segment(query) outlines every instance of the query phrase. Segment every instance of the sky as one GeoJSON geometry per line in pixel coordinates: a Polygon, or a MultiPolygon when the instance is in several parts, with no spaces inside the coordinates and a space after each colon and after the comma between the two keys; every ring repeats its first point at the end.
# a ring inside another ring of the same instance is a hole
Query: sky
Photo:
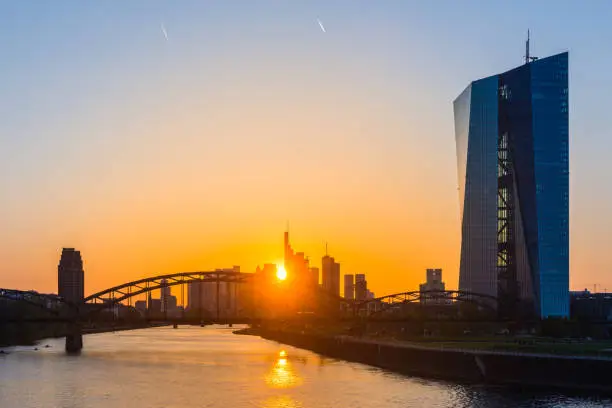
{"type": "Polygon", "coordinates": [[[612,172],[608,93],[612,85],[612,54],[606,52],[612,37],[612,3],[605,1],[360,1],[198,1],[131,0],[39,2],[0,0],[0,287],[57,291],[57,266],[62,246],[80,249],[85,263],[86,294],[135,279],[166,273],[236,266],[249,273],[259,264],[282,261],[282,235],[288,221],[293,248],[309,255],[313,266],[319,266],[326,247],[341,264],[341,273],[366,273],[369,287],[378,295],[417,289],[427,268],[442,267],[447,288],[457,288],[460,241],[459,211],[452,101],[471,81],[521,65],[527,28],[532,30],[531,54],[542,57],[565,51],[570,52],[570,280],[572,289],[612,288],[612,277],[607,259],[609,233],[612,229],[612,197],[607,176],[612,172]]]}

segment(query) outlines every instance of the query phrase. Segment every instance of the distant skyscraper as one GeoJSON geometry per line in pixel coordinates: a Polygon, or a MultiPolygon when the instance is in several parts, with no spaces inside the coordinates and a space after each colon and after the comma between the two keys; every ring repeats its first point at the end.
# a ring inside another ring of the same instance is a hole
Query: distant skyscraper
{"type": "Polygon", "coordinates": [[[344,277],[344,298],[348,300],[351,300],[355,299],[355,290],[354,275],[352,274],[345,274],[344,277]]]}
{"type": "Polygon", "coordinates": [[[162,308],[161,301],[160,299],[149,298],[149,303],[148,310],[153,313],[159,313],[163,310],[160,309],[162,308]]]}
{"type": "Polygon", "coordinates": [[[365,274],[356,274],[355,277],[355,299],[358,301],[362,301],[367,299],[367,294],[368,290],[367,287],[367,283],[365,274]]]}
{"type": "Polygon", "coordinates": [[[84,277],[83,264],[80,253],[73,248],[63,248],[58,268],[58,295],[71,302],[79,302],[84,299],[84,277]]]}
{"type": "Polygon", "coordinates": [[[285,268],[287,268],[290,266],[292,255],[293,257],[293,251],[290,245],[289,236],[289,231],[285,231],[284,234],[284,258],[285,268]]]}
{"type": "Polygon", "coordinates": [[[433,291],[431,290],[444,291],[446,286],[442,280],[442,269],[426,269],[426,283],[420,285],[420,290],[423,291],[433,291]]]}
{"type": "Polygon", "coordinates": [[[459,286],[461,290],[496,296],[502,313],[512,313],[518,306],[542,318],[552,316],[565,317],[569,316],[569,250],[568,79],[568,53],[563,53],[530,62],[504,73],[472,82],[454,102],[455,127],[458,164],[460,209],[462,236],[459,286]]]}
{"type": "Polygon", "coordinates": [[[340,265],[338,262],[334,262],[332,272],[332,286],[331,284],[332,292],[333,294],[339,297],[340,295],[340,275],[341,277],[340,269],[340,265]]]}
{"type": "Polygon", "coordinates": [[[137,300],[134,305],[135,309],[139,311],[142,314],[140,315],[145,315],[145,314],[147,310],[147,302],[144,300],[137,300]]]}
{"type": "Polygon", "coordinates": [[[162,312],[167,312],[169,308],[168,301],[171,295],[171,289],[168,285],[168,283],[167,279],[162,279],[160,283],[161,283],[162,286],[160,290],[161,294],[160,293],[161,306],[162,312]]]}
{"type": "MultiPolygon", "coordinates": [[[[297,252],[296,254],[290,244],[289,237],[287,230],[284,234],[284,267],[287,274],[287,279],[292,282],[303,288],[307,287],[311,287],[314,282],[312,275],[312,271],[309,265],[309,261],[304,252],[297,252]]],[[[317,285],[318,283],[318,277],[317,279],[317,285]]]]}
{"type": "Polygon", "coordinates": [[[188,310],[196,310],[200,308],[201,296],[201,282],[189,282],[187,285],[188,302],[187,307],[188,310]]]}
{"type": "Polygon", "coordinates": [[[315,267],[311,267],[310,269],[311,285],[316,286],[320,285],[319,284],[319,268],[315,267]]]}
{"type": "Polygon", "coordinates": [[[165,310],[167,313],[174,314],[177,312],[178,304],[177,297],[172,295],[169,295],[166,299],[165,310]]]}
{"type": "MultiPolygon", "coordinates": [[[[426,269],[426,282],[420,285],[420,292],[441,291],[445,291],[445,284],[442,280],[442,269],[426,269]]],[[[448,297],[442,294],[433,293],[431,296],[421,293],[421,298],[420,303],[425,304],[444,304],[448,303],[448,297]]]]}
{"type": "Polygon", "coordinates": [[[340,264],[336,262],[334,258],[329,256],[330,255],[325,255],[322,259],[322,283],[323,289],[336,296],[340,296],[340,264]]]}

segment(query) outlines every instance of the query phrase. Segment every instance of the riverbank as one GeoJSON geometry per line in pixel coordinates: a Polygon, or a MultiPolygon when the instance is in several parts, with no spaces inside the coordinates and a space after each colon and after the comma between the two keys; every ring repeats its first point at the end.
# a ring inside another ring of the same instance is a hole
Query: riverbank
{"type": "Polygon", "coordinates": [[[247,328],[234,333],[256,335],[266,339],[313,351],[330,357],[367,364],[405,374],[456,381],[497,385],[548,387],[568,389],[612,392],[612,379],[608,374],[612,368],[612,359],[592,356],[574,356],[537,353],[528,353],[421,346],[406,342],[366,339],[342,335],[328,335],[257,328],[247,328]]]}
{"type": "Polygon", "coordinates": [[[47,338],[54,338],[63,337],[66,330],[66,325],[62,323],[56,324],[30,323],[25,323],[20,325],[12,324],[0,324],[0,347],[25,346],[35,345],[41,340],[47,338]]]}
{"type": "MultiPolygon", "coordinates": [[[[2,330],[6,328],[0,325],[0,347],[27,346],[34,346],[44,339],[65,337],[68,329],[66,324],[31,324],[27,323],[20,326],[11,327],[12,331],[6,330],[2,330]]],[[[102,333],[141,329],[167,326],[172,325],[169,323],[145,323],[141,324],[121,325],[114,326],[110,325],[90,326],[82,327],[81,332],[82,335],[96,334],[102,333]]]]}
{"type": "Polygon", "coordinates": [[[170,323],[146,323],[148,324],[134,325],[109,326],[82,328],[82,335],[103,333],[112,332],[116,332],[129,330],[133,330],[149,328],[161,327],[170,326],[170,323]]]}

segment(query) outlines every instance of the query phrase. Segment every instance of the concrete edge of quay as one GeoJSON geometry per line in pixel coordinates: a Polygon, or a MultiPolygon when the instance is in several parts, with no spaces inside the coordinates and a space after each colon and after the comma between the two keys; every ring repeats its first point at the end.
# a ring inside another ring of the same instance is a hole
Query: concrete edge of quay
{"type": "Polygon", "coordinates": [[[518,387],[553,388],[570,391],[594,391],[607,394],[612,393],[612,377],[608,376],[612,369],[612,359],[577,356],[559,356],[544,354],[537,354],[434,348],[384,341],[368,340],[345,336],[328,336],[316,334],[251,328],[234,333],[256,335],[265,339],[312,351],[325,356],[369,365],[408,375],[467,383],[510,386],[518,387]]]}

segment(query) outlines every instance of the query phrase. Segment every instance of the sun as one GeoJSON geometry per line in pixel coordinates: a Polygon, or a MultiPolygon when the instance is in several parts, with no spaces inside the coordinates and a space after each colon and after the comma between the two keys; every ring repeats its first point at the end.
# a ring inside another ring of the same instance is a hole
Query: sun
{"type": "Polygon", "coordinates": [[[287,277],[287,273],[283,265],[279,265],[277,268],[277,272],[276,275],[277,279],[278,279],[282,281],[286,279],[287,277]]]}

